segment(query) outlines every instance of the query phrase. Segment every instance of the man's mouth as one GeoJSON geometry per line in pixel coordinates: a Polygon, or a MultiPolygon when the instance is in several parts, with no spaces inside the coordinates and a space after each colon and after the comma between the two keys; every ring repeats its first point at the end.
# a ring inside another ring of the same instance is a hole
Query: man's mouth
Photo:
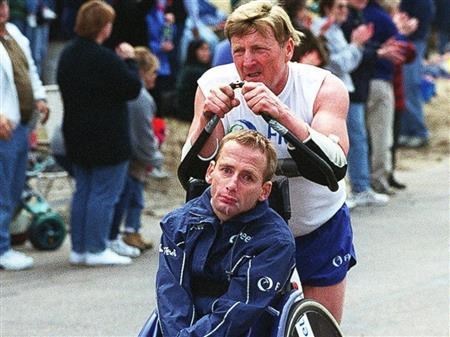
{"type": "Polygon", "coordinates": [[[220,195],[219,198],[220,201],[224,203],[230,205],[235,204],[239,201],[237,199],[231,196],[227,195],[220,195]]]}
{"type": "Polygon", "coordinates": [[[260,76],[261,76],[261,72],[254,72],[250,73],[247,73],[245,77],[246,80],[256,78],[260,76]]]}

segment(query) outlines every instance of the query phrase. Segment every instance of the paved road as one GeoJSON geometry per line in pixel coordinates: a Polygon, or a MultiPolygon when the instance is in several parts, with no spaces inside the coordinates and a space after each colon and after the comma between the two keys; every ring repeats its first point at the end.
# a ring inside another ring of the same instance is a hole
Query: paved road
{"type": "MultiPolygon", "coordinates": [[[[408,191],[397,194],[388,207],[353,210],[353,220],[359,263],[350,274],[343,330],[347,336],[449,336],[449,168],[446,162],[415,172],[399,172],[399,178],[408,184],[408,191]]],[[[135,336],[154,306],[154,277],[156,265],[156,252],[151,251],[136,259],[133,265],[124,267],[109,267],[99,268],[73,267],[68,264],[69,243],[67,239],[62,248],[52,253],[34,251],[28,244],[23,250],[35,257],[36,265],[34,269],[22,272],[0,272],[0,337],[27,336],[135,336]]],[[[158,217],[146,217],[146,234],[156,241],[159,235],[157,224],[158,217]]]]}

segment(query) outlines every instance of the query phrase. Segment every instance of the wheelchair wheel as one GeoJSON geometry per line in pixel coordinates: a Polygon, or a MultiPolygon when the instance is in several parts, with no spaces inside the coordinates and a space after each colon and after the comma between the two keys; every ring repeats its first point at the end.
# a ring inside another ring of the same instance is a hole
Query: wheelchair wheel
{"type": "Polygon", "coordinates": [[[343,335],[337,322],[324,306],[312,300],[304,299],[294,304],[290,311],[286,324],[286,337],[304,337],[308,336],[321,337],[342,337],[343,335]]]}
{"type": "Polygon", "coordinates": [[[62,219],[57,213],[53,212],[42,214],[37,215],[32,223],[29,228],[29,239],[32,244],[36,249],[41,250],[55,250],[61,246],[65,238],[66,234],[66,229],[62,219]]]}

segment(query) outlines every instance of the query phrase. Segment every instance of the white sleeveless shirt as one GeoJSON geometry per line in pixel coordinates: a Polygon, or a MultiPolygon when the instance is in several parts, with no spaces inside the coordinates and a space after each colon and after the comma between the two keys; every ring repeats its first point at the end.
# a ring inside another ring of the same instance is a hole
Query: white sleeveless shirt
{"type": "MultiPolygon", "coordinates": [[[[289,178],[292,216],[288,223],[295,237],[305,235],[313,231],[329,220],[340,208],[346,199],[345,184],[344,178],[340,181],[338,191],[332,192],[326,187],[310,181],[302,177],[289,178]]],[[[313,106],[318,92],[326,76],[330,72],[316,67],[297,63],[289,63],[289,76],[285,87],[277,97],[294,113],[296,117],[311,125],[313,117],[313,106]]],[[[290,158],[285,140],[265,122],[263,118],[251,112],[238,89],[235,97],[240,100],[240,105],[232,110],[221,120],[226,133],[242,129],[248,129],[257,130],[271,140],[276,149],[279,159],[290,158]]],[[[210,69],[202,75],[198,82],[199,87],[206,97],[211,89],[218,86],[231,83],[240,79],[234,64],[227,64],[210,69]]]]}

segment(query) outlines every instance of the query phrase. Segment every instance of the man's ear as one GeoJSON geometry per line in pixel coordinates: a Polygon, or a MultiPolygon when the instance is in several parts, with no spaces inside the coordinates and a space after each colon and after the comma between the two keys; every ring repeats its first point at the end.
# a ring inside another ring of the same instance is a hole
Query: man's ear
{"type": "Polygon", "coordinates": [[[266,181],[268,182],[263,183],[262,190],[260,195],[258,199],[258,201],[262,201],[267,200],[270,194],[272,187],[272,182],[270,181],[266,181]]]}
{"type": "Polygon", "coordinates": [[[286,47],[286,53],[285,58],[286,62],[290,61],[291,60],[294,53],[294,49],[295,47],[294,42],[292,38],[289,38],[289,39],[286,43],[285,49],[286,47]]]}
{"type": "Polygon", "coordinates": [[[210,184],[212,179],[211,175],[214,169],[215,165],[215,161],[214,160],[210,162],[208,167],[207,170],[205,177],[205,181],[209,184],[210,184]]]}

